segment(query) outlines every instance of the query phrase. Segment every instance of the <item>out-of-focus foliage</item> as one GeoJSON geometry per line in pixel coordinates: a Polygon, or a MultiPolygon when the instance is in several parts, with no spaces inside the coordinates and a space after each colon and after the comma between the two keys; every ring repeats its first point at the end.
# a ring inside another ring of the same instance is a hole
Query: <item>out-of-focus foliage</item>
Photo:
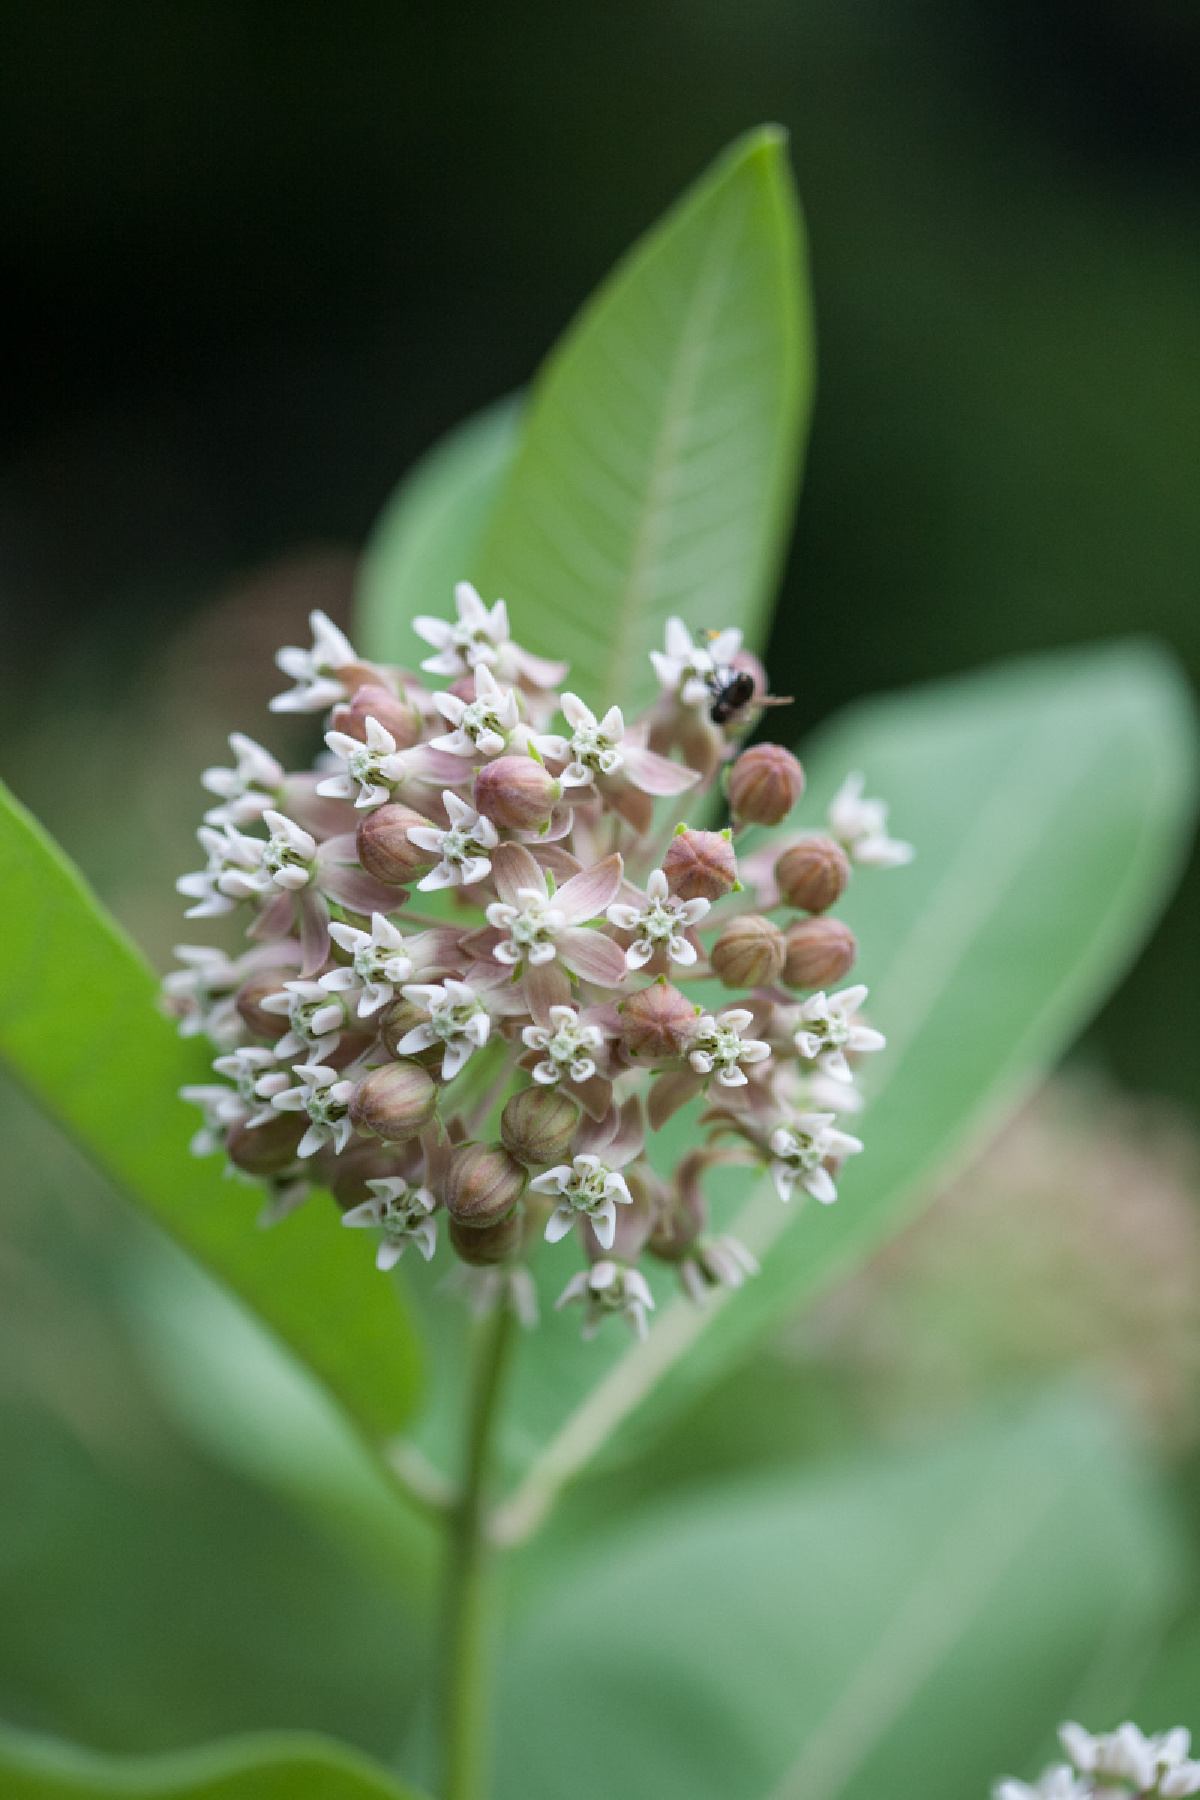
{"type": "Polygon", "coordinates": [[[998,1768],[1034,1760],[1067,1709],[1116,1713],[1129,1699],[1136,1661],[1161,1628],[1187,1560],[1133,1452],[1096,1416],[1058,1404],[1005,1427],[978,1430],[934,1448],[728,1487],[576,1545],[571,1563],[553,1568],[505,1656],[499,1793],[503,1800],[548,1800],[561,1793],[565,1767],[573,1800],[766,1800],[955,1800],[986,1792],[998,1768]]]}

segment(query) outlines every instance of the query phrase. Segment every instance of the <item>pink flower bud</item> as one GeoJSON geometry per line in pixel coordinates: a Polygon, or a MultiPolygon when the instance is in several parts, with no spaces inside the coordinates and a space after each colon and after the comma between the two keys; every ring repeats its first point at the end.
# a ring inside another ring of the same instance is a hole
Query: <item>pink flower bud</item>
{"type": "Polygon", "coordinates": [[[779,745],[763,743],[746,750],[733,764],[729,774],[728,795],[731,812],[737,820],[766,827],[777,826],[785,820],[803,792],[805,783],[803,769],[796,757],[779,745]]]}
{"type": "MultiPolygon", "coordinates": [[[[428,1022],[428,1014],[423,1008],[408,1000],[399,998],[380,1015],[380,1036],[385,1047],[393,1057],[400,1057],[399,1045],[414,1029],[428,1022]]],[[[404,1053],[405,1057],[436,1073],[443,1067],[444,1047],[439,1041],[425,1049],[413,1054],[409,1052],[404,1053]]]]}
{"type": "Polygon", "coordinates": [[[514,1095],[505,1103],[500,1122],[501,1138],[507,1150],[520,1161],[527,1164],[546,1165],[565,1160],[580,1117],[580,1108],[570,1097],[559,1089],[533,1086],[514,1095]]]}
{"type": "Polygon", "coordinates": [[[399,750],[410,748],[420,741],[422,728],[420,714],[387,688],[377,684],[369,683],[357,688],[348,704],[338,706],[333,709],[330,722],[334,729],[365,743],[367,718],[372,717],[391,734],[399,750]]]}
{"type": "Polygon", "coordinates": [[[532,756],[504,755],[484,764],[476,776],[474,795],[476,809],[503,829],[533,830],[549,822],[554,805],[562,798],[562,783],[532,756]]]}
{"type": "Polygon", "coordinates": [[[814,917],[794,922],[785,933],[786,952],[783,979],[787,986],[824,989],[842,980],[854,965],[858,944],[852,930],[839,919],[814,917]]]}
{"type": "Polygon", "coordinates": [[[664,981],[658,981],[636,992],[620,1004],[621,1041],[630,1056],[649,1065],[674,1060],[679,1056],[695,1025],[697,1009],[678,988],[664,981]]]}
{"type": "Polygon", "coordinates": [[[662,866],[672,893],[684,900],[703,898],[713,903],[738,887],[737,863],[729,832],[698,831],[686,828],[676,833],[667,850],[662,866]]]}
{"type": "Polygon", "coordinates": [[[261,1003],[265,997],[281,993],[286,982],[295,978],[297,972],[294,965],[258,973],[245,982],[235,996],[236,1009],[249,1030],[257,1037],[276,1040],[282,1035],[286,1027],[286,1021],[277,1013],[263,1010],[261,1003]]]}
{"type": "Polygon", "coordinates": [[[518,1203],[506,1217],[491,1225],[475,1228],[452,1215],[448,1222],[448,1238],[453,1249],[462,1261],[471,1266],[489,1267],[504,1263],[521,1250],[524,1232],[523,1209],[518,1203]]]}
{"type": "Polygon", "coordinates": [[[834,904],[844,891],[850,877],[850,863],[842,846],[830,837],[815,835],[802,839],[785,850],[775,864],[775,876],[782,899],[789,905],[813,914],[822,913],[834,904]]]}
{"type": "Polygon", "coordinates": [[[406,885],[433,866],[434,856],[412,844],[408,836],[409,827],[429,827],[430,819],[398,803],[389,803],[367,812],[357,826],[357,854],[361,866],[376,879],[391,885],[406,885]]]}
{"type": "Polygon", "coordinates": [[[399,1154],[379,1142],[353,1141],[341,1155],[318,1156],[317,1164],[320,1177],[329,1188],[337,1204],[345,1211],[375,1198],[367,1182],[408,1173],[403,1161],[404,1151],[399,1154]]]}
{"type": "Polygon", "coordinates": [[[372,1071],[359,1083],[350,1099],[349,1112],[354,1126],[383,1138],[387,1142],[403,1142],[416,1136],[433,1117],[437,1101],[437,1088],[430,1074],[414,1060],[402,1060],[372,1071]]]}
{"type": "Polygon", "coordinates": [[[711,951],[711,961],[714,972],[727,988],[751,988],[768,986],[777,981],[783,972],[786,956],[786,942],[783,932],[770,920],[760,915],[751,914],[732,919],[725,925],[711,951]]]}
{"type": "Polygon", "coordinates": [[[277,1118],[268,1119],[258,1126],[249,1126],[243,1123],[236,1124],[229,1129],[226,1142],[228,1156],[236,1166],[251,1175],[264,1176],[277,1173],[295,1161],[298,1147],[307,1127],[307,1119],[290,1114],[280,1113],[277,1118]]]}
{"type": "Polygon", "coordinates": [[[445,1182],[444,1199],[451,1218],[472,1231],[494,1226],[508,1217],[525,1191],[527,1176],[521,1164],[500,1144],[465,1143],[452,1152],[445,1182]]]}

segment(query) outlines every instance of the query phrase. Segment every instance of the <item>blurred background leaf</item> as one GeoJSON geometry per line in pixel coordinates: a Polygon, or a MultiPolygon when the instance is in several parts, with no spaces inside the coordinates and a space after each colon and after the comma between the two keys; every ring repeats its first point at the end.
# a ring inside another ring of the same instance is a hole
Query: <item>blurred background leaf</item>
{"type": "Polygon", "coordinates": [[[592,705],[641,709],[657,691],[647,652],[661,647],[666,618],[684,611],[692,629],[736,625],[761,649],[769,621],[778,573],[793,524],[798,464],[811,408],[814,376],[811,315],[798,209],[781,132],[767,127],[736,142],[621,261],[551,353],[535,384],[516,455],[486,526],[479,566],[485,597],[506,596],[516,636],[543,656],[568,659],[592,705]]]}
{"type": "Polygon", "coordinates": [[[305,1736],[252,1739],[164,1757],[146,1759],[104,1757],[0,1728],[0,1771],[9,1800],[85,1800],[107,1796],[114,1800],[301,1800],[420,1800],[415,1791],[341,1746],[305,1736]]]}
{"type": "Polygon", "coordinates": [[[226,1180],[217,1158],[197,1159],[188,1150],[197,1115],[178,1098],[181,1083],[204,1080],[209,1066],[198,1040],[184,1041],[158,1009],[154,975],[61,852],[10,795],[0,788],[0,882],[5,898],[5,929],[0,942],[0,1053],[15,1074],[106,1174],[262,1316],[335,1394],[364,1433],[377,1444],[403,1421],[415,1400],[419,1378],[417,1340],[397,1294],[378,1280],[368,1247],[349,1241],[330,1205],[304,1207],[267,1235],[254,1228],[263,1192],[226,1180]]]}
{"type": "Polygon", "coordinates": [[[928,1448],[720,1487],[572,1545],[572,1560],[547,1566],[504,1660],[500,1800],[550,1800],[568,1779],[573,1800],[687,1796],[689,1800],[955,1800],[987,1792],[998,1771],[1033,1767],[1063,1715],[1112,1718],[1129,1700],[1137,1663],[1158,1640],[1188,1557],[1140,1459],[1103,1415],[1064,1400],[1014,1421],[990,1424],[928,1448]]]}
{"type": "Polygon", "coordinates": [[[385,506],[365,546],[358,577],[354,628],[359,649],[372,659],[411,667],[419,660],[410,622],[415,613],[446,613],[456,581],[474,577],[484,531],[520,440],[521,400],[515,397],[495,404],[448,433],[409,472],[385,506]]]}

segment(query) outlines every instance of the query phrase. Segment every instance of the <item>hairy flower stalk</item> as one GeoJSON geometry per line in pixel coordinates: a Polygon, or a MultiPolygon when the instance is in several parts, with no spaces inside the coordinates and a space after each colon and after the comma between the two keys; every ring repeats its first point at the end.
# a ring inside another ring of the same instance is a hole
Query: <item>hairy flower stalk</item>
{"type": "Polygon", "coordinates": [[[886,809],[851,775],[831,806],[827,832],[785,833],[805,780],[796,759],[774,745],[738,752],[765,696],[765,677],[734,631],[694,635],[676,618],[653,662],[661,693],[642,718],[562,686],[569,671],[514,643],[505,606],[458,584],[455,619],[413,621],[429,653],[414,670],[371,665],[324,615],[312,615],[313,647],[279,652],[291,685],[273,709],[324,715],[325,749],[316,773],[290,773],[253,738],[232,734],[233,766],[205,771],[204,869],[179,880],[192,919],[243,920],[249,945],[241,956],[189,944],[164,984],[164,1004],[186,1035],[206,1035],[214,1048],[213,1081],[185,1091],[203,1112],[196,1153],[224,1153],[240,1176],[266,1187],[265,1223],[329,1189],[349,1227],[375,1233],[379,1269],[390,1270],[412,1242],[420,1260],[454,1260],[472,1305],[506,1304],[529,1321],[533,1257],[566,1257],[559,1305],[580,1307],[586,1336],[614,1317],[644,1335],[655,1310],[653,1270],[670,1271],[696,1303],[757,1273],[753,1256],[711,1218],[703,1181],[714,1163],[738,1161],[767,1171],[782,1202],[834,1201],[842,1162],[863,1147],[835,1121],[856,1106],[857,1065],[884,1040],[861,1016],[866,988],[838,985],[855,959],[854,933],[825,914],[845,890],[852,866],[897,867],[912,850],[887,834],[886,809]],[[656,1169],[655,1132],[686,1104],[697,1109],[681,1166],[656,1169]],[[729,826],[712,817],[725,794],[729,826]]]}

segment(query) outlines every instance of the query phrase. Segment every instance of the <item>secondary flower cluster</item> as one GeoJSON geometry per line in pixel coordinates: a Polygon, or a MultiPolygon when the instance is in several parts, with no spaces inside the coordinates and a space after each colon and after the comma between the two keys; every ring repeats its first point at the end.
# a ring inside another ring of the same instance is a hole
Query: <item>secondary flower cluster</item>
{"type": "Polygon", "coordinates": [[[836,1120],[857,1105],[854,1065],[885,1042],[860,1016],[865,987],[837,987],[856,959],[854,934],[830,914],[856,862],[882,867],[907,861],[912,850],[887,836],[885,810],[852,775],[829,808],[829,830],[766,843],[738,862],[744,831],[783,825],[804,790],[801,764],[775,744],[737,750],[766,699],[764,672],[733,630],[694,638],[676,618],[653,662],[661,692],[643,717],[627,723],[618,705],[597,714],[563,684],[567,667],[530,654],[512,640],[503,601],[488,607],[466,582],[456,588],[456,622],[421,616],[413,625],[432,650],[417,673],[366,663],[324,614],[312,615],[313,647],[283,649],[277,661],[294,686],[271,703],[275,711],[328,714],[317,769],[293,774],[250,738],[232,735],[233,765],[203,774],[214,803],[198,833],[207,864],[178,883],[193,919],[243,917],[249,945],[239,953],[182,945],[164,996],[183,1033],[205,1033],[217,1049],[213,1083],[184,1090],[205,1114],[194,1146],[268,1186],[267,1223],[326,1187],[349,1225],[379,1233],[378,1266],[389,1269],[411,1243],[429,1260],[441,1234],[485,1291],[521,1301],[535,1244],[575,1236],[587,1259],[559,1300],[584,1304],[586,1333],[615,1312],[643,1333],[654,1296],[639,1264],[643,1254],[673,1267],[693,1299],[756,1272],[748,1250],[710,1227],[704,1180],[713,1165],[734,1160],[767,1167],[783,1202],[797,1191],[830,1203],[842,1161],[862,1147],[836,1120]],[[646,1143],[681,1107],[699,1101],[699,1122],[670,1178],[652,1168],[646,1143]],[[723,790],[731,822],[722,830],[677,825],[682,795],[712,814],[723,790]]]}
{"type": "Polygon", "coordinates": [[[1135,1725],[1126,1721],[1113,1733],[1093,1735],[1074,1722],[1061,1726],[1059,1736],[1069,1761],[1049,1766],[1035,1784],[1003,1779],[994,1789],[994,1800],[1128,1800],[1188,1796],[1200,1793],[1200,1761],[1190,1759],[1190,1733],[1182,1727],[1148,1737],[1135,1725]]]}

